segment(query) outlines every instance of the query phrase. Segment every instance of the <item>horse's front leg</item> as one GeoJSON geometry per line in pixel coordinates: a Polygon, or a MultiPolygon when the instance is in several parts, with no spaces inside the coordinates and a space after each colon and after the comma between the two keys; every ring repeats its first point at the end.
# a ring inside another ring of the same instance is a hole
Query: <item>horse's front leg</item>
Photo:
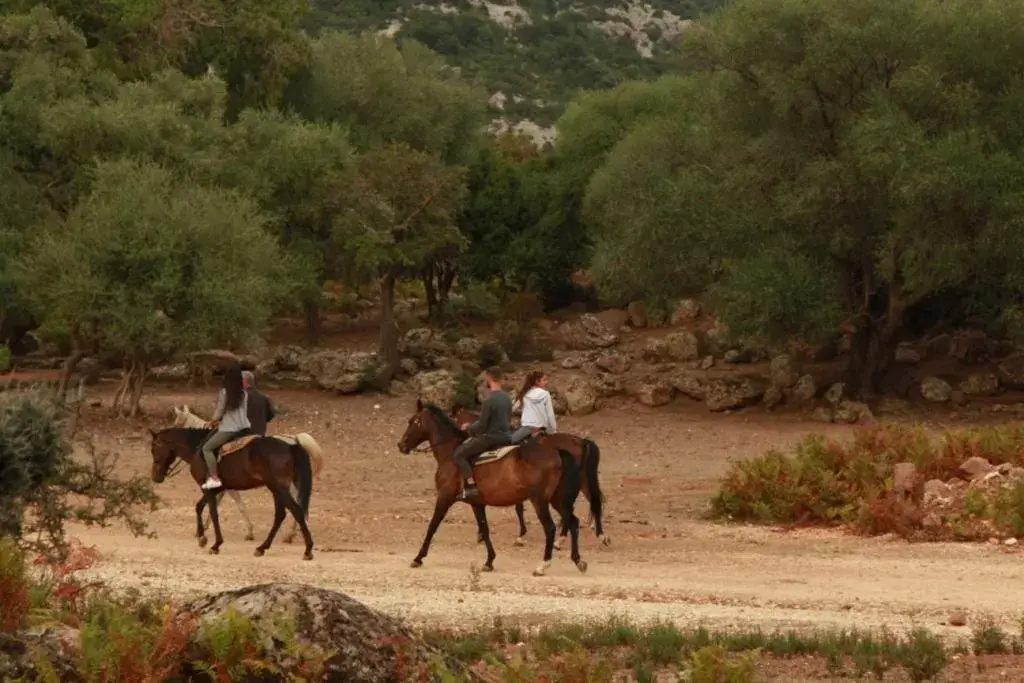
{"type": "Polygon", "coordinates": [[[515,507],[515,509],[519,525],[519,534],[515,541],[516,546],[521,546],[525,544],[525,536],[527,531],[526,527],[524,511],[524,503],[518,503],[515,507]]]}
{"type": "Polygon", "coordinates": [[[487,559],[483,567],[483,571],[493,571],[493,564],[496,554],[490,539],[489,527],[486,517],[486,508],[482,505],[474,505],[472,506],[487,552],[487,559]]]}
{"type": "Polygon", "coordinates": [[[422,567],[422,562],[428,553],[429,547],[433,537],[450,508],[454,504],[455,500],[453,496],[439,496],[436,501],[433,516],[428,526],[427,532],[423,543],[419,552],[410,565],[414,568],[422,567]]]}

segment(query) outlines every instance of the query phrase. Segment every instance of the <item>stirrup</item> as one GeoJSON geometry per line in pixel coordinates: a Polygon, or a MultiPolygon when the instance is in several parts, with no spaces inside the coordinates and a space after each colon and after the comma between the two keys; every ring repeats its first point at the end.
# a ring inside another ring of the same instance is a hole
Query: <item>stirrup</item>
{"type": "Polygon", "coordinates": [[[476,483],[471,485],[464,485],[458,497],[458,500],[468,501],[472,498],[479,497],[479,491],[476,483]],[[473,493],[469,493],[471,489],[473,493]]]}

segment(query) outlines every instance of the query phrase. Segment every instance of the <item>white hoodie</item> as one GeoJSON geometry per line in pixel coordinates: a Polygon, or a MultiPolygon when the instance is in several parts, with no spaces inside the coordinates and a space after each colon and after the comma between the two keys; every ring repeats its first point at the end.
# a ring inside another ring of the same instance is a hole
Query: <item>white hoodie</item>
{"type": "Polygon", "coordinates": [[[555,433],[557,429],[556,420],[550,393],[541,387],[532,387],[525,395],[523,399],[521,425],[525,427],[545,428],[550,433],[555,433]]]}

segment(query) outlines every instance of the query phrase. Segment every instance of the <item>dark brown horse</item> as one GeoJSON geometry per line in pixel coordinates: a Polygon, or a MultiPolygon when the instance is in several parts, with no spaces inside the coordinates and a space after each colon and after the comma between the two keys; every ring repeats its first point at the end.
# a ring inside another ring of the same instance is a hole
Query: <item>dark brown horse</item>
{"type": "MultiPolygon", "coordinates": [[[[556,529],[550,510],[552,504],[559,508],[562,518],[567,521],[571,538],[571,558],[581,572],[585,572],[588,564],[580,557],[578,539],[579,522],[572,512],[579,490],[579,474],[570,454],[536,442],[511,449],[501,458],[488,460],[487,453],[474,466],[474,475],[480,494],[478,498],[468,501],[474,511],[487,551],[487,559],[482,570],[492,571],[495,552],[491,543],[485,512],[486,506],[507,507],[530,500],[545,531],[546,542],[542,564],[534,571],[534,576],[543,576],[551,562],[556,529]]],[[[435,482],[437,493],[434,513],[421,548],[410,566],[419,568],[427,554],[432,538],[462,489],[462,478],[452,456],[453,450],[467,438],[467,433],[459,428],[443,410],[433,405],[425,405],[418,401],[415,414],[410,418],[407,428],[398,444],[400,452],[407,454],[424,442],[429,442],[437,463],[435,482]]]]}
{"type": "MultiPolygon", "coordinates": [[[[299,526],[305,542],[304,560],[312,560],[313,540],[306,522],[311,495],[313,474],[310,454],[298,443],[275,437],[250,437],[245,444],[230,442],[225,447],[230,451],[220,457],[217,469],[224,488],[205,492],[196,504],[197,534],[201,548],[205,543],[202,513],[208,504],[216,538],[209,552],[217,554],[223,541],[217,508],[217,497],[225,490],[242,491],[265,487],[271,491],[275,505],[275,519],[267,538],[255,551],[255,556],[262,556],[271,545],[285,518],[287,509],[299,526]],[[300,500],[295,500],[288,489],[294,480],[300,500]]],[[[207,468],[199,450],[203,441],[211,432],[206,429],[170,428],[159,431],[152,431],[153,482],[161,483],[176,460],[180,460],[189,466],[190,473],[198,486],[207,478],[207,468]]]]}
{"type": "MultiPolygon", "coordinates": [[[[604,534],[603,523],[603,506],[605,498],[600,486],[598,472],[600,457],[600,450],[594,441],[566,433],[561,432],[554,434],[546,434],[539,438],[545,443],[571,454],[577,467],[581,473],[581,491],[590,504],[590,513],[597,537],[604,546],[610,545],[610,539],[604,534]]],[[[451,414],[457,424],[474,423],[480,414],[462,408],[455,408],[451,414]]],[[[516,505],[515,509],[519,526],[519,535],[515,541],[516,545],[523,545],[526,531],[524,507],[521,503],[516,505]]],[[[569,533],[563,518],[560,528],[560,536],[564,538],[569,533]]],[[[478,542],[482,542],[482,531],[478,529],[478,542]]],[[[556,541],[555,549],[560,549],[560,544],[556,541]]]]}

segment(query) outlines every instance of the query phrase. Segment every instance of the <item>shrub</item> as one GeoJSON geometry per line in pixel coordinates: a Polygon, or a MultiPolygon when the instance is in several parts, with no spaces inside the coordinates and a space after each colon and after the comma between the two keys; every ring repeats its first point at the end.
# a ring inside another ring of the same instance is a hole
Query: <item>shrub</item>
{"type": "Polygon", "coordinates": [[[6,373],[11,369],[12,359],[12,354],[10,348],[5,345],[0,345],[0,373],[6,373]]]}
{"type": "Polygon", "coordinates": [[[478,352],[478,362],[481,370],[502,365],[506,359],[505,351],[499,344],[492,342],[484,342],[481,346],[478,352]]]}
{"type": "Polygon", "coordinates": [[[691,655],[690,666],[690,679],[692,683],[748,683],[755,680],[756,653],[745,654],[741,656],[729,657],[725,650],[720,646],[707,646],[698,650],[691,655]]]}
{"type": "Polygon", "coordinates": [[[454,386],[454,396],[453,400],[456,407],[472,410],[478,406],[477,385],[475,376],[467,371],[462,371],[456,375],[454,386]]]}
{"type": "Polygon", "coordinates": [[[25,557],[23,552],[13,540],[0,538],[0,634],[9,634],[15,632],[24,626],[28,616],[30,604],[30,587],[26,574],[25,557]]]}
{"type": "Polygon", "coordinates": [[[147,523],[137,515],[140,510],[156,510],[158,500],[149,481],[138,475],[123,481],[116,456],[95,450],[90,442],[81,442],[81,457],[72,457],[71,445],[65,441],[62,432],[65,415],[49,396],[39,392],[0,394],[0,535],[17,539],[25,546],[58,558],[69,550],[63,527],[69,518],[90,525],[121,521],[136,535],[147,533],[147,523]]]}

